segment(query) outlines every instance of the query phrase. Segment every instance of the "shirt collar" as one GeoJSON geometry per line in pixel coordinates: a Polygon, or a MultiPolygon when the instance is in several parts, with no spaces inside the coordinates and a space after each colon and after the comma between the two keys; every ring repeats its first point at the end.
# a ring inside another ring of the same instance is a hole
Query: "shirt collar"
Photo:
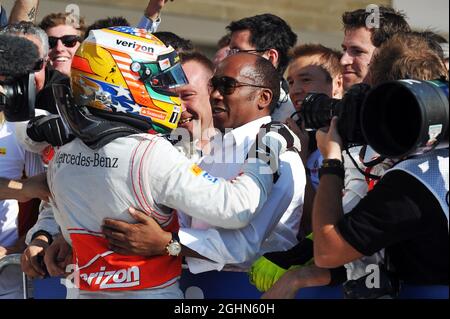
{"type": "Polygon", "coordinates": [[[271,116],[266,116],[253,121],[248,123],[229,132],[224,135],[224,146],[226,147],[232,144],[236,146],[234,147],[239,147],[243,145],[247,141],[250,139],[256,140],[256,136],[259,132],[259,130],[263,125],[271,122],[271,116]]]}

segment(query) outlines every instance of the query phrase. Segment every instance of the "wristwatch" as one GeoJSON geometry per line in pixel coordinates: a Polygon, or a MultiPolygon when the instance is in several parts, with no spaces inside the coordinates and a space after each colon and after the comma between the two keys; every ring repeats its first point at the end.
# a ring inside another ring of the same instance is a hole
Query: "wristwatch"
{"type": "Polygon", "coordinates": [[[343,163],[341,160],[333,159],[324,159],[321,167],[319,170],[319,179],[320,179],[325,175],[334,175],[340,177],[343,181],[345,178],[345,171],[343,163]]]}
{"type": "Polygon", "coordinates": [[[171,241],[167,244],[166,249],[167,252],[169,256],[173,256],[176,257],[180,255],[182,248],[178,234],[174,232],[173,234],[172,232],[172,237],[171,241]]]}

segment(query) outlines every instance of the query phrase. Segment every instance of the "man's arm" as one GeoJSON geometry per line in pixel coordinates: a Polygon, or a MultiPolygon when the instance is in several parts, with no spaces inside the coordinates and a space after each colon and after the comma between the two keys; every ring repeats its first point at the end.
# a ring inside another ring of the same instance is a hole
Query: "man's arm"
{"type": "Polygon", "coordinates": [[[303,267],[290,270],[283,275],[260,299],[294,299],[299,290],[303,288],[325,286],[330,284],[331,278],[330,270],[319,268],[314,265],[303,267]]]}
{"type": "Polygon", "coordinates": [[[165,5],[169,0],[150,0],[145,10],[143,17],[137,26],[138,28],[142,28],[147,30],[152,33],[156,32],[158,28],[161,21],[160,16],[162,10],[165,5]]]}
{"type": "Polygon", "coordinates": [[[168,0],[150,0],[145,11],[145,16],[150,19],[154,21],[158,20],[160,17],[161,12],[168,0]]]}
{"type": "Polygon", "coordinates": [[[26,244],[30,244],[36,235],[41,232],[47,233],[50,239],[61,233],[59,226],[56,221],[54,217],[54,211],[53,213],[54,208],[48,203],[43,202],[41,206],[37,222],[35,224],[27,233],[26,240],[26,244]]]}
{"type": "MultiPolygon", "coordinates": [[[[343,217],[342,197],[343,185],[344,181],[341,177],[334,175],[325,175],[321,178],[316,195],[313,208],[314,255],[316,265],[325,268],[332,268],[341,266],[363,256],[361,254],[345,241],[338,231],[336,226],[339,219],[343,217]]],[[[342,141],[337,131],[337,118],[334,117],[328,132],[318,131],[317,138],[319,148],[324,159],[329,159],[342,160],[342,153],[341,149],[342,141]]]]}
{"type": "Polygon", "coordinates": [[[38,6],[39,4],[39,0],[16,0],[10,16],[9,23],[13,24],[22,21],[32,22],[35,23],[37,15],[38,6]]]}
{"type": "Polygon", "coordinates": [[[225,265],[249,263],[266,251],[260,251],[265,241],[270,237],[276,227],[281,227],[276,235],[277,242],[271,242],[270,249],[286,250],[292,247],[296,242],[297,231],[296,227],[301,217],[301,207],[303,202],[306,179],[305,171],[300,158],[296,152],[287,152],[281,156],[280,175],[279,179],[273,188],[269,198],[265,204],[251,220],[250,224],[244,228],[235,230],[229,230],[221,228],[204,230],[194,229],[181,229],[179,235],[181,242],[190,248],[213,261],[214,263],[188,259],[189,269],[195,273],[210,270],[221,270],[225,265]],[[283,218],[283,224],[278,225],[283,218]]]}
{"type": "MultiPolygon", "coordinates": [[[[188,259],[191,270],[196,273],[208,270],[220,270],[227,264],[240,264],[254,259],[260,251],[263,243],[271,233],[285,213],[292,214],[289,220],[301,217],[295,213],[302,203],[305,179],[305,172],[297,153],[289,152],[282,155],[282,161],[280,178],[273,188],[270,198],[246,228],[234,230],[218,229],[213,228],[206,230],[184,228],[180,229],[179,235],[183,248],[182,254],[187,257],[193,257],[197,260],[188,259]],[[293,176],[297,177],[297,183],[293,185],[293,176]],[[197,259],[207,259],[207,262],[197,259]]],[[[144,225],[137,224],[133,225],[118,221],[105,220],[106,225],[113,225],[115,232],[123,233],[114,238],[116,245],[127,249],[129,254],[134,253],[149,253],[152,248],[160,247],[155,251],[160,253],[165,251],[165,247],[170,240],[170,233],[162,233],[154,237],[157,231],[145,226],[146,221],[149,217],[145,215],[140,215],[144,217],[142,221],[137,220],[144,225]],[[134,247],[143,249],[128,250],[134,247]],[[166,240],[159,240],[166,236],[166,240]],[[136,230],[132,231],[133,226],[136,230]]],[[[296,231],[291,230],[292,238],[287,238],[279,245],[279,249],[287,249],[295,239],[296,231]]],[[[112,237],[111,233],[106,230],[107,238],[112,237]]]]}
{"type": "MultiPolygon", "coordinates": [[[[166,247],[172,239],[172,234],[162,229],[153,218],[133,208],[129,208],[129,213],[138,223],[132,224],[117,220],[109,219],[105,219],[102,227],[104,235],[108,241],[110,249],[117,253],[125,255],[151,256],[167,254],[166,247]]],[[[194,258],[207,259],[204,257],[183,245],[181,255],[194,258]]]]}
{"type": "MultiPolygon", "coordinates": [[[[143,173],[148,179],[143,183],[144,193],[151,193],[155,202],[161,205],[183,211],[189,216],[203,220],[212,225],[229,229],[238,229],[248,225],[253,215],[262,207],[273,186],[273,174],[264,172],[270,169],[265,161],[258,159],[246,164],[243,169],[245,175],[239,176],[233,183],[222,178],[215,178],[184,157],[167,141],[160,139],[153,146],[153,152],[146,154],[144,158],[147,171],[143,173]],[[165,154],[165,160],[161,161],[160,154],[165,154]]],[[[139,152],[144,152],[146,147],[140,147],[139,152]]],[[[138,169],[134,180],[139,180],[138,169]]],[[[144,211],[150,215],[152,211],[148,210],[144,211]]],[[[141,194],[137,194],[139,200],[141,194]]],[[[145,202],[144,197],[141,202],[145,202]]]]}
{"type": "Polygon", "coordinates": [[[42,174],[23,180],[13,180],[2,178],[0,178],[0,200],[13,199],[17,200],[21,202],[25,202],[30,200],[34,198],[38,198],[47,202],[50,195],[46,179],[46,174],[42,174]]]}
{"type": "Polygon", "coordinates": [[[16,241],[14,245],[6,247],[2,246],[0,246],[0,259],[7,255],[22,253],[26,247],[25,240],[25,236],[22,236],[16,241]]]}

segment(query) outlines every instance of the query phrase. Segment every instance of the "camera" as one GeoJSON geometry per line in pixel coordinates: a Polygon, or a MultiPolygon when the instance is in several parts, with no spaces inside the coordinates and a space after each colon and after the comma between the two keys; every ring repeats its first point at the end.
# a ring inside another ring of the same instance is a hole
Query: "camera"
{"type": "Polygon", "coordinates": [[[372,89],[366,84],[359,84],[352,87],[347,93],[342,100],[333,99],[323,94],[310,94],[305,98],[300,115],[306,129],[315,130],[329,125],[331,120],[334,116],[339,116],[338,130],[346,147],[354,145],[370,145],[377,153],[387,158],[404,158],[409,156],[422,154],[436,148],[449,147],[449,86],[446,78],[432,81],[402,80],[387,82],[372,89]]]}
{"type": "Polygon", "coordinates": [[[34,73],[37,66],[43,61],[39,57],[39,51],[35,44],[29,40],[23,37],[4,34],[0,34],[0,111],[3,111],[7,120],[11,122],[15,122],[28,120],[34,116],[34,110],[36,93],[34,73]]]}
{"type": "Polygon", "coordinates": [[[34,109],[36,93],[34,75],[32,74],[28,74],[18,78],[14,78],[4,81],[0,81],[0,111],[3,111],[7,120],[11,122],[16,122],[29,120],[29,119],[34,117],[34,109]]]}
{"type": "Polygon", "coordinates": [[[352,87],[341,100],[331,98],[325,94],[318,94],[314,93],[307,95],[302,104],[302,109],[300,112],[301,119],[304,123],[306,129],[311,130],[316,130],[330,125],[331,119],[335,116],[339,116],[338,130],[346,145],[361,145],[366,144],[362,131],[360,120],[360,112],[365,98],[370,90],[370,86],[366,84],[359,84],[352,87]]]}

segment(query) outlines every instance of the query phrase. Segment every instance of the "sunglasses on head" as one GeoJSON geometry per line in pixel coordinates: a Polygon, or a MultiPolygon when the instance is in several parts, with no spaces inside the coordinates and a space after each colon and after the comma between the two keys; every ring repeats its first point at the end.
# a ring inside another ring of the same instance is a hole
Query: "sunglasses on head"
{"type": "Polygon", "coordinates": [[[253,84],[249,83],[241,82],[231,77],[223,76],[221,77],[215,77],[211,78],[210,82],[210,86],[213,91],[218,90],[220,94],[225,95],[230,95],[234,93],[237,88],[247,86],[247,87],[264,88],[268,89],[267,87],[260,85],[253,84]]]}
{"type": "Polygon", "coordinates": [[[66,35],[62,37],[49,37],[49,45],[50,49],[52,49],[56,47],[59,40],[61,40],[61,41],[65,47],[72,48],[79,42],[81,42],[81,38],[79,36],[73,35],[66,35]]]}
{"type": "Polygon", "coordinates": [[[246,50],[235,48],[233,48],[228,51],[228,56],[234,55],[240,53],[248,53],[252,54],[261,53],[268,51],[270,49],[252,49],[246,50]]]}

